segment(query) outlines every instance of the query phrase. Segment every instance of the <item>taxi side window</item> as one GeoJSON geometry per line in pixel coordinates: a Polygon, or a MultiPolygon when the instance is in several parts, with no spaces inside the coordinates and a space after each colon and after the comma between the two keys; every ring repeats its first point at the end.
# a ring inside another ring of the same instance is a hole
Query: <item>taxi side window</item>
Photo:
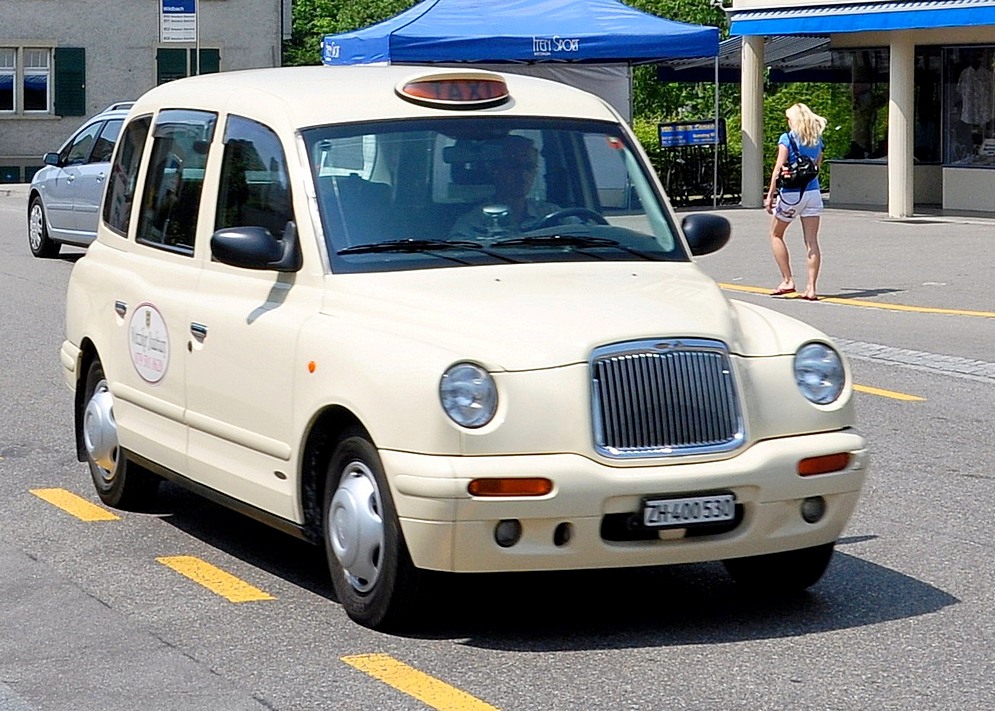
{"type": "Polygon", "coordinates": [[[140,164],[151,123],[151,116],[142,116],[131,121],[126,129],[120,141],[120,146],[110,171],[110,177],[103,205],[103,219],[110,229],[122,236],[126,236],[128,231],[140,164]]]}
{"type": "Polygon", "coordinates": [[[289,182],[284,151],[276,134],[266,126],[250,119],[232,115],[227,119],[215,229],[252,226],[263,227],[276,237],[281,237],[288,222],[293,220],[289,182]]]}
{"type": "Polygon", "coordinates": [[[193,254],[205,167],[217,117],[215,113],[186,110],[168,110],[160,112],[153,129],[153,146],[143,194],[136,239],[141,243],[188,255],[193,254]]]}

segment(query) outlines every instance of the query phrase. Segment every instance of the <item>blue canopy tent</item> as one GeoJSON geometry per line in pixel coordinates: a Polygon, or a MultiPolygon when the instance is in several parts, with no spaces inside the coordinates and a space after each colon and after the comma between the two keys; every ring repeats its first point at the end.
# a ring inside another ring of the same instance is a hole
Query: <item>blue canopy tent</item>
{"type": "Polygon", "coordinates": [[[352,32],[326,36],[322,44],[322,63],[329,65],[384,63],[406,64],[441,63],[521,63],[554,62],[638,64],[687,57],[715,57],[718,53],[718,28],[680,23],[649,14],[612,0],[424,0],[411,8],[378,24],[352,32]]]}
{"type": "MultiPolygon", "coordinates": [[[[719,28],[681,23],[643,12],[614,0],[423,0],[407,10],[380,23],[359,30],[323,37],[321,51],[322,63],[329,66],[364,64],[451,64],[500,65],[503,70],[555,79],[594,92],[613,105],[627,120],[631,118],[631,65],[694,57],[717,57],[719,50],[719,28]]],[[[715,123],[718,127],[718,87],[716,63],[715,123]]],[[[716,129],[716,181],[717,174],[718,133],[716,129]]]]}

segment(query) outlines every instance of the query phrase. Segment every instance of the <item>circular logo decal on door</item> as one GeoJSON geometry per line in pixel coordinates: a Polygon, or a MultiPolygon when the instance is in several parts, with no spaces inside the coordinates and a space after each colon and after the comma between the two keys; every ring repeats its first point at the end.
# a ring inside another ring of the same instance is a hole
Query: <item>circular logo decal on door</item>
{"type": "Polygon", "coordinates": [[[169,361],[169,343],[168,334],[164,320],[158,310],[150,304],[141,304],[134,312],[129,323],[128,335],[129,349],[132,361],[140,377],[147,382],[154,384],[162,380],[167,370],[169,361]]]}

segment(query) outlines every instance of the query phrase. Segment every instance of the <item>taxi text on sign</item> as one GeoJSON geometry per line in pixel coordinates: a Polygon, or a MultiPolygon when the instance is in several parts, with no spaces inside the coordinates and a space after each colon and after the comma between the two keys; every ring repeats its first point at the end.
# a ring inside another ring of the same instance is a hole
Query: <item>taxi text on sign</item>
{"type": "Polygon", "coordinates": [[[197,38],[197,5],[196,0],[161,0],[160,25],[160,42],[195,42],[197,38]]]}

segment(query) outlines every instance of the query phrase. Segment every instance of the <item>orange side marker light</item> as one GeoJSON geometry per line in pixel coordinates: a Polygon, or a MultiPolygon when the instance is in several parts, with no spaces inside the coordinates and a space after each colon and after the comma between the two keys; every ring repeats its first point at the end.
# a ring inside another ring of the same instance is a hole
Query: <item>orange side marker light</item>
{"type": "Polygon", "coordinates": [[[798,464],[798,474],[801,476],[809,476],[834,472],[843,470],[849,466],[851,457],[848,452],[839,453],[808,458],[801,460],[798,464]]]}

